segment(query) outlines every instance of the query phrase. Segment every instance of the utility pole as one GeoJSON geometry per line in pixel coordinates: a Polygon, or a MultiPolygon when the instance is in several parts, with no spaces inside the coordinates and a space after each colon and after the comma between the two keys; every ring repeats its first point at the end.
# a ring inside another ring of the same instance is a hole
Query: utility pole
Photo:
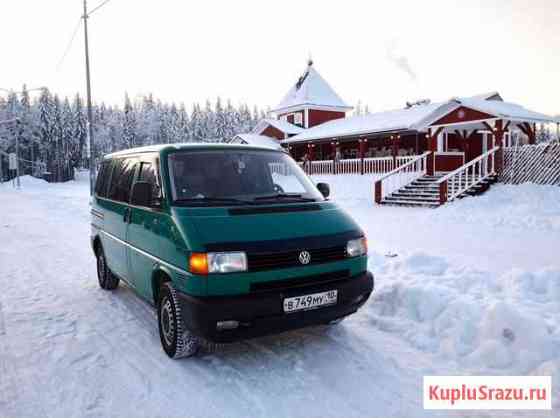
{"type": "Polygon", "coordinates": [[[16,180],[18,190],[21,186],[20,179],[20,170],[19,166],[20,166],[19,159],[20,157],[19,152],[19,148],[20,126],[20,120],[16,118],[15,124],[16,130],[15,141],[16,163],[16,180]]]}
{"type": "Polygon", "coordinates": [[[87,0],[83,0],[83,7],[84,30],[85,48],[86,79],[87,107],[87,120],[88,128],[87,132],[88,138],[88,164],[90,172],[90,195],[93,195],[93,184],[95,177],[95,151],[93,131],[91,91],[90,72],[89,52],[88,31],[88,23],[87,0]]]}

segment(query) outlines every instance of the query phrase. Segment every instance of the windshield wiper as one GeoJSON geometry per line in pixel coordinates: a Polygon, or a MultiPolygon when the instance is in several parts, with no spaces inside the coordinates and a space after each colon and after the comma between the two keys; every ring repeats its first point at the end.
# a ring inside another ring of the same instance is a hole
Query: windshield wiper
{"type": "Polygon", "coordinates": [[[304,197],[300,194],[295,193],[291,194],[287,193],[278,193],[271,195],[259,196],[254,199],[255,201],[268,200],[277,200],[286,199],[286,200],[290,199],[299,201],[304,202],[309,202],[316,201],[316,199],[310,198],[306,198],[304,197]]]}
{"type": "Polygon", "coordinates": [[[180,203],[221,203],[242,204],[251,205],[255,202],[235,198],[221,197],[200,197],[198,198],[188,198],[176,199],[175,202],[180,203]]]}

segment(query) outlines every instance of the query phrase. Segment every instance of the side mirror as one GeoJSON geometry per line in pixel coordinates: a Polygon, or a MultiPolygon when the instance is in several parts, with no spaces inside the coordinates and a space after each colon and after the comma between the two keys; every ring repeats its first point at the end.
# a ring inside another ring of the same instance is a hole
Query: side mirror
{"type": "Polygon", "coordinates": [[[151,207],[153,203],[152,185],[150,183],[141,181],[134,183],[132,188],[130,204],[138,206],[151,207]]]}
{"type": "Polygon", "coordinates": [[[330,188],[328,184],[326,183],[318,183],[316,186],[317,188],[324,197],[327,198],[330,194],[330,188]]]}

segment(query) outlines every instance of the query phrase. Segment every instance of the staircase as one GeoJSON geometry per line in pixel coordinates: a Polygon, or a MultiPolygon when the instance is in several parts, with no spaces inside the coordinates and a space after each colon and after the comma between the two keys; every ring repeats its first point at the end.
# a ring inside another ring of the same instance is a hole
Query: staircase
{"type": "MultiPolygon", "coordinates": [[[[435,208],[440,206],[439,181],[445,175],[425,175],[408,184],[387,196],[382,199],[380,203],[384,205],[409,206],[435,208]]],[[[474,196],[484,193],[498,179],[494,175],[486,178],[477,183],[466,188],[469,184],[464,180],[457,181],[456,186],[463,188],[467,189],[456,197],[461,198],[468,196],[474,196]]]]}
{"type": "Polygon", "coordinates": [[[416,157],[411,161],[384,175],[375,182],[374,193],[374,199],[377,204],[407,206],[428,207],[435,208],[446,202],[469,195],[476,195],[485,192],[497,179],[496,154],[501,148],[495,147],[456,169],[444,175],[429,175],[427,168],[429,151],[416,157]]]}
{"type": "Polygon", "coordinates": [[[439,186],[437,182],[443,175],[437,175],[433,176],[425,175],[408,184],[387,196],[382,199],[380,203],[384,205],[409,206],[430,207],[434,208],[440,206],[439,195],[439,186]]]}

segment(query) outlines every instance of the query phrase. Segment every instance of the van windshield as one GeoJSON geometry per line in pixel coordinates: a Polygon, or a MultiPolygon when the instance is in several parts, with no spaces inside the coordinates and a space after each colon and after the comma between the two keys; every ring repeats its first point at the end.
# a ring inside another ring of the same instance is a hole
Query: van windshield
{"type": "Polygon", "coordinates": [[[325,200],[311,181],[293,159],[285,153],[272,151],[240,150],[203,150],[199,151],[179,151],[169,155],[168,159],[173,203],[182,205],[205,206],[254,205],[259,204],[319,201],[325,200]]]}

